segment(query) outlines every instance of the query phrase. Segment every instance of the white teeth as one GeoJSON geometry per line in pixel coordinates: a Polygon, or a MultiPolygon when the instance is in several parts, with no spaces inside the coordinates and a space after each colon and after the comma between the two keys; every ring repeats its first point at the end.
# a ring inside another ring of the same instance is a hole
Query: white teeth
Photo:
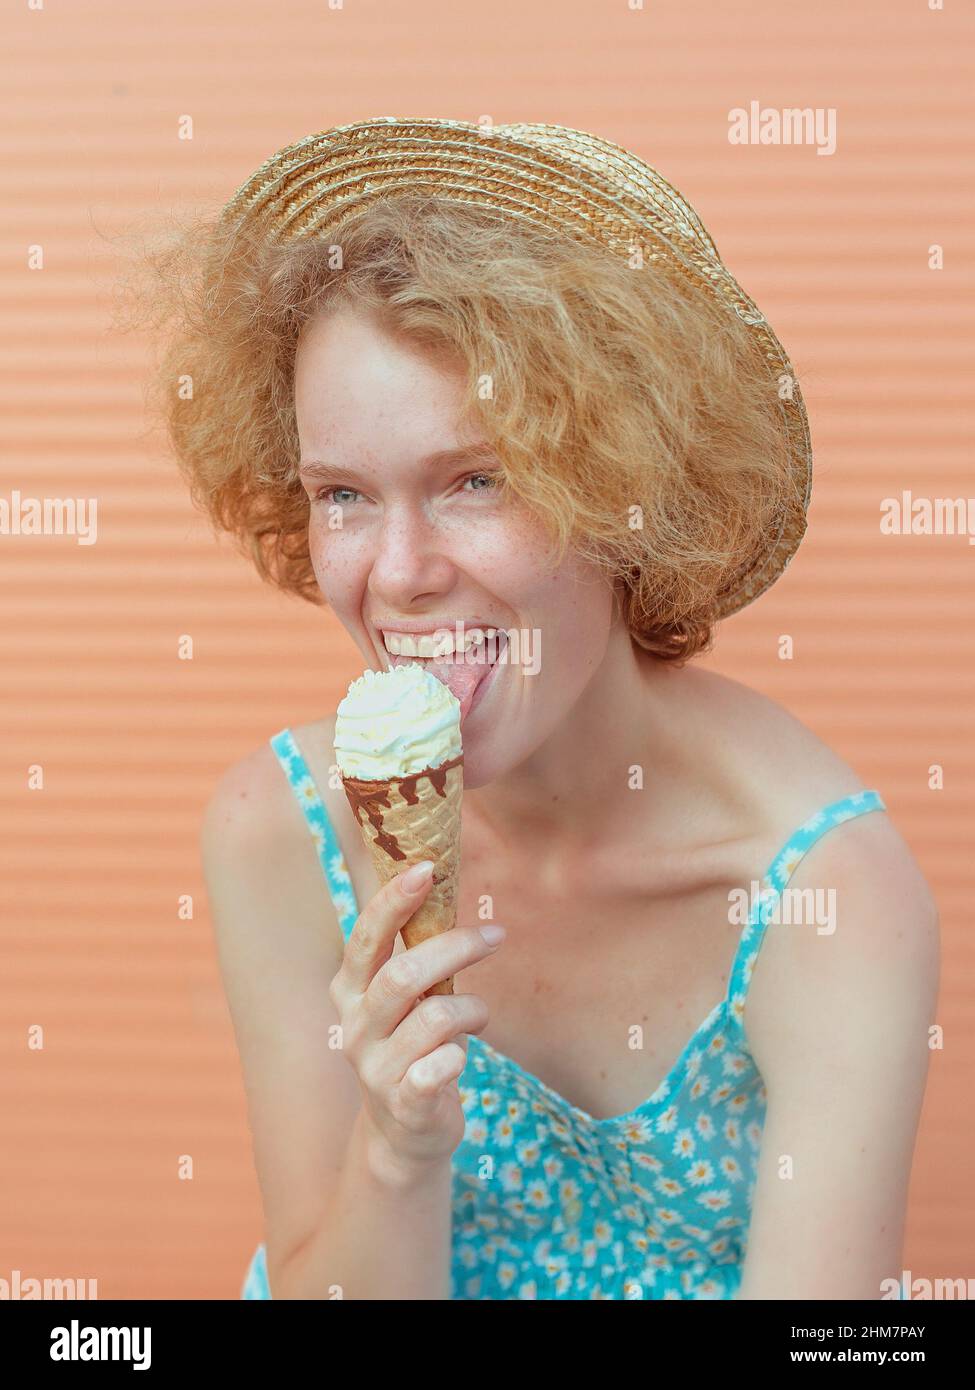
{"type": "Polygon", "coordinates": [[[473,628],[464,630],[462,643],[458,649],[455,631],[445,630],[437,634],[412,634],[384,631],[383,638],[387,652],[392,655],[423,658],[446,657],[459,651],[466,653],[483,644],[498,634],[498,628],[473,628]]]}

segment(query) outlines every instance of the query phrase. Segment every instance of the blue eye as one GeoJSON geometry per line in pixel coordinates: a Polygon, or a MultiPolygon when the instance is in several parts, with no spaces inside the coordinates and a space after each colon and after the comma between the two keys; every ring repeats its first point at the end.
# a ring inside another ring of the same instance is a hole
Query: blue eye
{"type": "Polygon", "coordinates": [[[487,487],[472,489],[475,491],[485,492],[495,489],[498,485],[493,475],[486,473],[478,473],[469,476],[466,482],[473,482],[478,479],[482,479],[486,481],[487,487]]]}
{"type": "Polygon", "coordinates": [[[356,497],[360,495],[352,489],[339,486],[333,486],[324,489],[316,494],[315,501],[328,501],[335,505],[347,505],[349,504],[334,500],[333,494],[338,493],[348,493],[356,497]]]}

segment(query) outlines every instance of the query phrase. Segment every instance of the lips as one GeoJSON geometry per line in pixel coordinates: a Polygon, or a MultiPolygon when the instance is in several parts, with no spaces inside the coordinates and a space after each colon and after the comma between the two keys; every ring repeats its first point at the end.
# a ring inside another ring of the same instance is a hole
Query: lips
{"type": "Polygon", "coordinates": [[[461,723],[466,718],[478,689],[497,663],[507,644],[506,634],[499,632],[497,641],[489,645],[496,649],[494,654],[481,650],[480,659],[472,662],[468,656],[451,654],[441,658],[428,658],[385,654],[391,666],[407,665],[414,663],[421,665],[450,689],[461,705],[461,723]]]}

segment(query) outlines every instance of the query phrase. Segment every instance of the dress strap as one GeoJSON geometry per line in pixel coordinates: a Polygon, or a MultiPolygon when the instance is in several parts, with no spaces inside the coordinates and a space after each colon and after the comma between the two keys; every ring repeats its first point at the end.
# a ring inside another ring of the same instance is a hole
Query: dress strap
{"type": "Polygon", "coordinates": [[[773,914],[782,892],[804,855],[830,829],[844,822],[874,810],[886,810],[885,804],[877,790],[867,790],[849,795],[826,806],[806,820],[789,838],[777,854],[763,877],[760,891],[753,904],[733,961],[727,992],[728,1012],[734,1028],[740,1036],[744,1036],[744,1008],[755,962],[762,944],[769,919],[773,914]]]}
{"type": "Polygon", "coordinates": [[[283,769],[311,832],[330,896],[335,906],[344,940],[348,940],[358,916],[358,909],[352,880],[337,837],[311,772],[291,730],[286,727],[270,738],[269,742],[283,769]]]}

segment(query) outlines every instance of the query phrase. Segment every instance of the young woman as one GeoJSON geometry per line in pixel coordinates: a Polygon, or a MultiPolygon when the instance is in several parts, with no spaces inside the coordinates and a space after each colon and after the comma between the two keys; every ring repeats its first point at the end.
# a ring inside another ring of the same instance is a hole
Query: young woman
{"type": "MultiPolygon", "coordinates": [[[[465,784],[458,928],[406,951],[397,936],[430,886],[402,875],[380,890],[334,769],[334,715],[281,731],[225,774],[208,805],[201,838],[214,924],[246,1085],[266,1226],[243,1296],[310,1299],[881,1298],[884,1278],[899,1279],[904,1215],[938,977],[937,908],[880,795],[808,729],[759,692],[690,664],[711,642],[715,621],[768,586],[796,544],[796,395],[778,392],[763,319],[722,305],[701,265],[717,253],[695,221],[701,255],[669,260],[662,232],[637,264],[574,234],[564,206],[545,225],[500,206],[486,163],[521,156],[530,127],[503,138],[451,123],[417,122],[368,132],[375,180],[377,139],[465,144],[471,164],[463,186],[396,187],[343,206],[340,233],[314,218],[336,198],[335,162],[362,154],[367,125],[301,142],[263,165],[220,222],[184,246],[197,275],[161,378],[193,380],[192,401],[173,395],[166,409],[177,453],[200,505],[244,543],[265,578],[333,609],[367,668],[426,658],[409,641],[456,624],[517,635],[525,658],[486,665],[462,721],[465,784]],[[452,974],[454,995],[421,997],[452,974]]],[[[565,133],[563,163],[605,194],[605,181],[565,133]]]]}

